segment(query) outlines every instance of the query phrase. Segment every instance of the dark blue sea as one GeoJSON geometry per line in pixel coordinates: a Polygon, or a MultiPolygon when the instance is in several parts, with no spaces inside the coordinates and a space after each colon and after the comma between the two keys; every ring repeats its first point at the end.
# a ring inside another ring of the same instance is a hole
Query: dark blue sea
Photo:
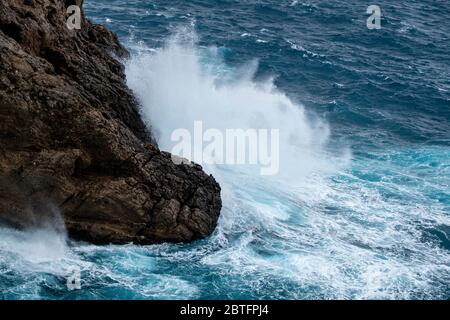
{"type": "Polygon", "coordinates": [[[266,127],[281,129],[280,159],[282,163],[279,176],[266,177],[241,167],[205,165],[205,170],[214,175],[222,187],[223,207],[218,227],[211,237],[191,244],[165,244],[150,246],[98,246],[70,241],[65,235],[52,230],[20,231],[0,229],[0,298],[9,299],[450,299],[450,6],[447,0],[370,1],[350,0],[321,1],[317,0],[154,0],[86,0],[84,6],[87,17],[114,30],[132,55],[126,63],[127,82],[140,102],[142,116],[152,129],[162,149],[171,151],[170,134],[177,128],[190,128],[194,121],[200,120],[212,129],[266,127]],[[368,30],[366,9],[371,4],[379,5],[382,14],[381,29],[368,30]],[[66,285],[66,277],[74,268],[81,273],[81,289],[70,291],[66,285]]]}

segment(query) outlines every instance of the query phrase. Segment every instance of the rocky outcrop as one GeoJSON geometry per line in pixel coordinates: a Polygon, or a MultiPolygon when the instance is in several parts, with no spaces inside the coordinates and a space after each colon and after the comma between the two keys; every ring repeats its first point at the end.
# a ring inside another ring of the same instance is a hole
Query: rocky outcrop
{"type": "Polygon", "coordinates": [[[219,185],[197,165],[174,165],[169,154],[160,151],[153,141],[140,117],[135,99],[125,84],[123,65],[117,60],[128,55],[114,34],[101,25],[94,25],[83,16],[80,29],[69,30],[66,25],[67,18],[66,7],[72,4],[81,5],[81,0],[1,0],[0,7],[0,223],[19,228],[26,228],[48,222],[54,212],[61,214],[70,236],[95,243],[128,243],[186,242],[208,236],[216,226],[221,206],[219,185]]]}

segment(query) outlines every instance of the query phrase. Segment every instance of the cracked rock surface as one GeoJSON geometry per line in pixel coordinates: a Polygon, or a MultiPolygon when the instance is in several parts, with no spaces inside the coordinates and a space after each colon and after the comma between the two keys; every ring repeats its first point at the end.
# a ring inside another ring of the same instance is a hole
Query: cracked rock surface
{"type": "Polygon", "coordinates": [[[137,102],[126,85],[123,67],[119,60],[129,55],[119,42],[116,35],[100,25],[94,25],[83,16],[80,30],[69,30],[66,26],[67,15],[66,8],[70,5],[82,5],[82,0],[1,0],[0,5],[0,224],[19,228],[28,228],[46,224],[60,214],[71,237],[95,243],[133,243],[187,242],[206,237],[215,229],[221,208],[220,188],[212,176],[206,175],[198,165],[177,165],[172,162],[170,154],[160,151],[140,118],[137,102]]]}

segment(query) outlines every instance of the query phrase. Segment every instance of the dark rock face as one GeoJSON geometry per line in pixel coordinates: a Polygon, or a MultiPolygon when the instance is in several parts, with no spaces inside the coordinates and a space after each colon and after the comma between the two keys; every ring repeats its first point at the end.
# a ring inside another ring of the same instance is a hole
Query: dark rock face
{"type": "Polygon", "coordinates": [[[0,7],[0,223],[22,228],[38,225],[57,210],[61,213],[67,229],[72,237],[96,243],[128,243],[186,242],[208,236],[215,229],[221,208],[220,187],[211,176],[206,175],[198,165],[175,165],[168,154],[159,150],[141,120],[134,97],[125,84],[123,66],[115,57],[125,57],[129,54],[118,41],[116,35],[99,25],[94,25],[82,16],[81,30],[70,30],[66,26],[66,6],[75,3],[81,5],[82,0],[1,0],[0,7]]]}

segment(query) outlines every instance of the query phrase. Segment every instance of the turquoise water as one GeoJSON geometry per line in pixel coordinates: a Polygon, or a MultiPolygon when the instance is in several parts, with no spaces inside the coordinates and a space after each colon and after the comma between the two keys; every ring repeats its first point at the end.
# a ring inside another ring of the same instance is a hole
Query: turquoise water
{"type": "Polygon", "coordinates": [[[0,298],[102,299],[450,299],[450,30],[450,10],[445,1],[377,1],[383,13],[382,30],[366,29],[366,4],[359,1],[247,1],[219,0],[173,1],[148,1],[90,0],[84,5],[88,17],[113,29],[133,54],[126,64],[127,82],[141,102],[143,116],[157,135],[162,148],[170,150],[170,134],[174,128],[189,128],[195,120],[202,120],[211,128],[243,128],[261,125],[281,129],[281,170],[277,177],[262,177],[249,168],[230,166],[204,166],[221,183],[224,206],[217,230],[210,238],[185,245],[166,244],[142,247],[133,245],[102,247],[69,241],[64,234],[51,229],[22,232],[0,229],[0,298]],[[67,291],[66,277],[74,267],[81,271],[81,290],[67,291]]]}

